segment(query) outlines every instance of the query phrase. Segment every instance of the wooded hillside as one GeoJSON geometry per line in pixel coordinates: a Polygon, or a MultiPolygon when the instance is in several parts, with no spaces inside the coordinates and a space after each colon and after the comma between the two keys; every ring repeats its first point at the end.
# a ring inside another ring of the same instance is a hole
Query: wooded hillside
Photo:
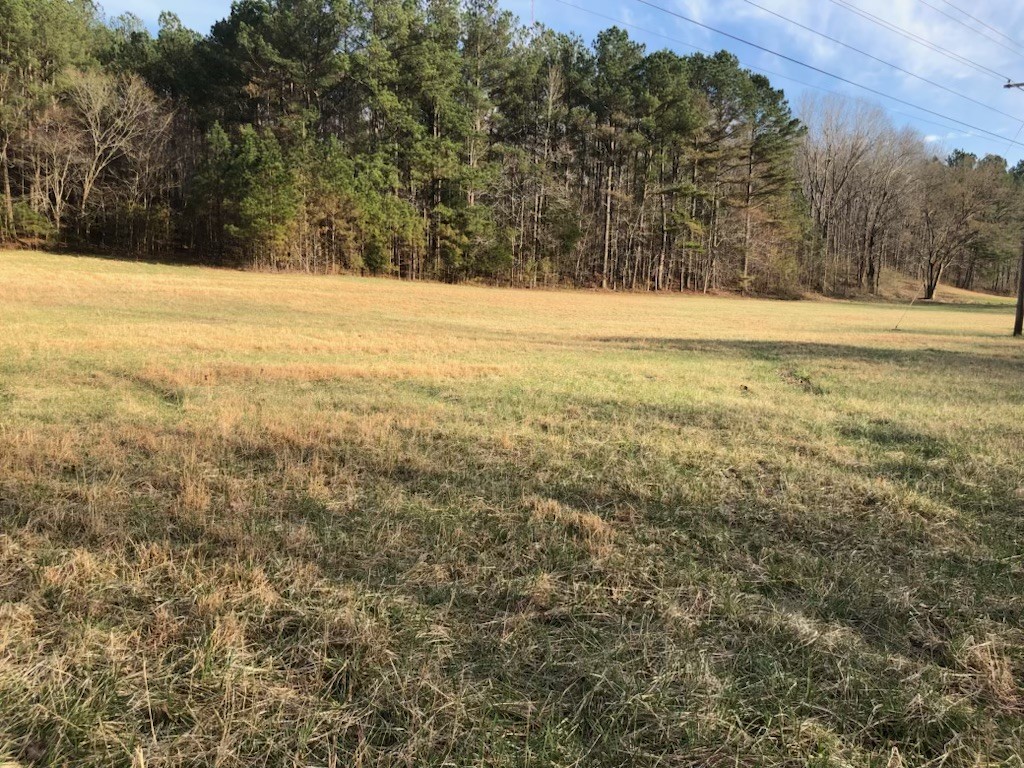
{"type": "Polygon", "coordinates": [[[171,13],[162,14],[156,37],[131,15],[109,21],[85,0],[0,0],[0,240],[223,264],[320,272],[348,270],[451,281],[481,278],[520,285],[563,284],[637,290],[726,289],[785,295],[808,289],[829,293],[876,289],[885,268],[920,277],[929,295],[942,276],[966,287],[1006,291],[1015,283],[1024,166],[958,152],[940,160],[917,134],[899,130],[875,107],[826,99],[802,103],[797,120],[783,92],[728,53],[682,56],[667,50],[650,52],[618,28],[603,31],[592,44],[539,27],[526,28],[491,0],[241,0],[205,35],[188,29],[171,13]]]}

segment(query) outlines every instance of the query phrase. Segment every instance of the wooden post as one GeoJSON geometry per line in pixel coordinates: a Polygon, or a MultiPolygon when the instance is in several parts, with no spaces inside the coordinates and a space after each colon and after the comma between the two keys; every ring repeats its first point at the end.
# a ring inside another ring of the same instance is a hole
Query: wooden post
{"type": "Polygon", "coordinates": [[[1013,333],[1013,337],[1020,337],[1024,331],[1024,241],[1022,241],[1021,259],[1020,260],[1018,280],[1018,291],[1015,321],[1013,333]]]}

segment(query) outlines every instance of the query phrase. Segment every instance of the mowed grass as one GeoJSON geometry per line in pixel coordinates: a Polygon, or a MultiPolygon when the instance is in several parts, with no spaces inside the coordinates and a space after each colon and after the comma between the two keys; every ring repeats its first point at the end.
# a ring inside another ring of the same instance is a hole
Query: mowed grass
{"type": "Polygon", "coordinates": [[[372,280],[257,274],[9,252],[0,259],[0,764],[70,766],[925,766],[1022,765],[1024,729],[1024,345],[1008,338],[1013,306],[1001,301],[910,309],[894,305],[518,291],[372,280]]]}

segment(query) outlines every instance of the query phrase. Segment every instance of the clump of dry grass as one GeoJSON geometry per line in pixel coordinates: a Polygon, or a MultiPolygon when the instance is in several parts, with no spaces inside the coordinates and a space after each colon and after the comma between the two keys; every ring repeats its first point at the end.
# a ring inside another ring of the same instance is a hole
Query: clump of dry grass
{"type": "Polygon", "coordinates": [[[968,673],[968,691],[986,703],[1004,710],[1008,715],[1018,715],[1024,712],[1024,694],[1019,669],[1015,669],[1014,661],[1007,651],[1001,647],[1003,640],[998,637],[991,637],[979,643],[969,636],[962,641],[958,659],[961,665],[968,673]]]}
{"type": "Polygon", "coordinates": [[[526,501],[530,511],[530,523],[537,528],[540,536],[561,536],[578,543],[587,553],[596,558],[604,558],[612,553],[614,541],[614,529],[598,515],[592,513],[569,508],[555,500],[532,497],[526,501]]]}
{"type": "Polygon", "coordinates": [[[1020,461],[1020,350],[1005,335],[1003,306],[914,308],[899,335],[888,331],[901,307],[531,292],[182,269],[33,254],[0,254],[0,325],[15,329],[0,344],[0,766],[468,765],[718,765],[995,766],[1019,762],[1024,636],[1020,461]]]}

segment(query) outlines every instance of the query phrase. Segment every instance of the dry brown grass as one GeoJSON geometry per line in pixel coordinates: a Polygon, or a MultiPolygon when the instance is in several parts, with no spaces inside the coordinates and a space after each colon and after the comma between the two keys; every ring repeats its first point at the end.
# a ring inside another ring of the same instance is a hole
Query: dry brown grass
{"type": "Polygon", "coordinates": [[[902,305],[518,291],[166,267],[27,253],[0,253],[0,711],[0,765],[577,766],[1020,765],[1024,629],[1024,504],[1022,347],[1008,338],[1009,304],[915,307],[894,333],[902,305]]]}

